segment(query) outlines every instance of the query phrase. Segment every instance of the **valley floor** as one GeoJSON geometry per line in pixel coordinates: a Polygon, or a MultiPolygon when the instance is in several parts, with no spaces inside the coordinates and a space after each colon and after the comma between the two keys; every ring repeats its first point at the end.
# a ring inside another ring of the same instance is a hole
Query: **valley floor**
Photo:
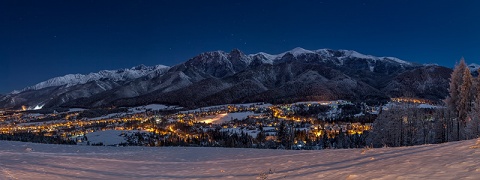
{"type": "Polygon", "coordinates": [[[185,179],[283,179],[429,179],[478,179],[480,175],[480,139],[440,144],[393,148],[305,151],[283,150],[209,148],[163,147],[159,148],[137,147],[103,147],[36,144],[31,143],[0,141],[0,179],[185,179]]]}

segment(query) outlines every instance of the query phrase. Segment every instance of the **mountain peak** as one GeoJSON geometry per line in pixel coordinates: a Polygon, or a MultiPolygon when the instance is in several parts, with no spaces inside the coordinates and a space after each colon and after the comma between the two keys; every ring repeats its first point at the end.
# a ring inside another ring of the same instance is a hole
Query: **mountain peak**
{"type": "Polygon", "coordinates": [[[219,50],[215,50],[217,51],[211,51],[202,53],[199,55],[207,55],[211,56],[218,55],[224,55],[225,53],[226,52],[219,50]]]}
{"type": "Polygon", "coordinates": [[[244,53],[237,48],[235,48],[231,50],[229,54],[242,54],[244,53]]]}
{"type": "Polygon", "coordinates": [[[289,51],[307,51],[307,50],[301,47],[296,47],[291,50],[289,51]]]}
{"type": "Polygon", "coordinates": [[[130,68],[133,70],[143,70],[147,68],[148,67],[143,64],[141,64],[137,66],[130,68]]]}
{"type": "Polygon", "coordinates": [[[365,55],[353,50],[338,50],[341,52],[347,57],[350,57],[362,59],[378,59],[380,58],[370,55],[365,55]]]}
{"type": "Polygon", "coordinates": [[[286,52],[286,53],[290,53],[294,55],[295,56],[299,56],[297,55],[303,54],[314,53],[313,51],[307,50],[303,48],[299,47],[297,47],[291,50],[286,52]]]}
{"type": "Polygon", "coordinates": [[[467,68],[471,69],[469,70],[473,72],[478,70],[479,68],[480,70],[480,65],[473,63],[467,66],[469,67],[467,68]]]}
{"type": "Polygon", "coordinates": [[[155,69],[162,69],[171,68],[169,66],[161,65],[155,65],[155,67],[154,65],[155,69]]]}
{"type": "Polygon", "coordinates": [[[239,59],[244,57],[245,55],[243,52],[236,48],[234,50],[233,48],[229,54],[229,57],[239,59]]]}

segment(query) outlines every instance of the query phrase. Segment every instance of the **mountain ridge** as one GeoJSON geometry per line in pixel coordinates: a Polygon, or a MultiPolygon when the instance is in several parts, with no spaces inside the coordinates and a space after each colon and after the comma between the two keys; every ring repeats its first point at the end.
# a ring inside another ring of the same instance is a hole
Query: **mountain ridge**
{"type": "MultiPolygon", "coordinates": [[[[93,72],[86,74],[67,74],[62,76],[54,77],[31,86],[29,86],[20,90],[15,90],[7,94],[17,94],[24,91],[29,90],[37,90],[42,88],[54,86],[84,84],[87,82],[103,78],[107,78],[112,79],[118,81],[125,80],[120,76],[114,76],[116,72],[121,72],[130,73],[135,70],[144,71],[153,71],[163,69],[167,70],[171,68],[170,66],[161,65],[147,66],[142,64],[130,68],[126,68],[114,70],[102,70],[98,72],[93,72]]],[[[251,54],[245,55],[248,57],[254,57],[259,55],[264,56],[268,60],[275,60],[279,59],[285,55],[285,54],[290,53],[296,56],[303,54],[325,53],[327,51],[336,51],[331,49],[327,49],[307,50],[300,47],[293,48],[294,49],[275,55],[262,52],[251,54]]],[[[339,52],[344,52],[347,56],[365,59],[382,60],[388,59],[396,61],[400,63],[410,64],[412,63],[393,57],[378,57],[370,55],[365,55],[353,50],[346,50],[340,49],[339,52]]],[[[199,54],[200,56],[203,54],[210,54],[219,53],[226,57],[228,53],[218,50],[216,51],[211,51],[199,54]]],[[[153,72],[147,72],[140,75],[131,74],[132,77],[125,77],[131,79],[137,78],[148,74],[153,72]]],[[[468,66],[471,67],[472,71],[479,68],[480,65],[472,64],[468,66]]],[[[234,49],[229,53],[235,52],[239,52],[243,54],[239,49],[234,49]]],[[[127,76],[130,74],[126,74],[127,76]]]]}
{"type": "Polygon", "coordinates": [[[56,77],[43,81],[32,86],[27,87],[21,90],[15,90],[9,94],[17,94],[25,91],[32,90],[37,90],[48,87],[57,86],[62,86],[64,85],[71,86],[79,84],[84,84],[88,82],[98,80],[104,78],[111,79],[115,81],[121,81],[129,79],[133,79],[153,73],[155,71],[161,71],[168,70],[170,67],[162,65],[157,65],[148,67],[142,64],[128,69],[106,70],[102,70],[98,72],[94,73],[94,72],[86,74],[69,74],[62,76],[56,77]]]}
{"type": "Polygon", "coordinates": [[[113,70],[105,70],[84,75],[67,75],[51,79],[26,88],[21,91],[8,94],[0,99],[0,107],[18,107],[24,105],[31,107],[85,107],[126,106],[150,103],[162,103],[180,105],[187,107],[235,102],[262,101],[270,101],[281,102],[301,100],[349,99],[356,100],[368,98],[380,100],[399,95],[402,90],[410,86],[401,83],[407,82],[421,84],[415,80],[406,82],[398,77],[411,78],[411,75],[398,76],[403,73],[420,73],[442,84],[422,84],[423,91],[409,90],[409,94],[438,100],[446,95],[447,91],[443,89],[445,79],[449,74],[449,68],[438,66],[428,66],[435,70],[428,69],[423,65],[402,60],[392,57],[378,57],[370,55],[365,55],[352,50],[336,50],[328,49],[308,50],[298,47],[291,50],[275,55],[262,52],[247,55],[238,49],[234,49],[229,52],[215,51],[205,52],[193,57],[182,63],[170,67],[161,65],[149,66],[142,65],[127,69],[113,70]],[[425,86],[442,87],[438,95],[433,94],[425,95],[425,86]],[[437,72],[444,73],[440,76],[428,75],[437,72]]]}

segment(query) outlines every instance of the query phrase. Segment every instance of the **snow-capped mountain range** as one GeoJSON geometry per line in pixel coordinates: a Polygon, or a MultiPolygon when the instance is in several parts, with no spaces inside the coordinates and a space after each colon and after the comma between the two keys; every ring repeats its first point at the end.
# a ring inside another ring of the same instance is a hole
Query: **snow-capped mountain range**
{"type": "MultiPolygon", "coordinates": [[[[129,69],[109,70],[103,70],[96,73],[82,74],[68,74],[60,77],[56,77],[25,88],[20,91],[16,90],[11,93],[16,94],[29,90],[37,90],[48,87],[57,86],[64,86],[68,87],[102,79],[109,79],[115,81],[125,81],[134,79],[154,73],[162,73],[168,71],[169,66],[159,65],[149,67],[144,65],[139,65],[129,69]]],[[[309,54],[318,54],[325,58],[331,58],[335,56],[330,49],[322,49],[311,51],[298,47],[289,51],[275,55],[268,54],[263,52],[248,55],[243,61],[247,65],[257,56],[264,56],[263,63],[273,64],[273,62],[282,58],[285,54],[289,53],[296,57],[300,55],[309,54]]],[[[352,50],[337,50],[344,54],[338,58],[341,60],[348,58],[368,59],[374,61],[380,60],[387,61],[394,61],[401,64],[410,65],[412,63],[392,57],[377,57],[369,55],[365,55],[352,50]]],[[[214,52],[209,52],[209,54],[213,54],[217,53],[223,56],[223,58],[227,59],[228,53],[221,51],[214,52]]],[[[472,63],[469,67],[474,71],[480,67],[480,66],[472,63]]],[[[339,65],[343,64],[343,61],[340,61],[339,65]]]]}
{"type": "Polygon", "coordinates": [[[129,69],[109,70],[103,70],[99,72],[95,73],[83,74],[69,74],[64,76],[52,78],[46,81],[41,82],[37,84],[23,89],[19,91],[13,91],[12,94],[17,94],[25,91],[32,90],[37,90],[49,87],[64,86],[68,87],[80,84],[84,84],[88,82],[95,81],[102,79],[108,79],[114,81],[123,81],[135,79],[144,76],[154,73],[162,73],[167,71],[170,67],[162,65],[158,65],[150,67],[143,65],[139,65],[129,69]]]}
{"type": "Polygon", "coordinates": [[[133,68],[116,70],[105,70],[84,75],[80,74],[71,74],[54,78],[6,95],[0,98],[0,107],[18,108],[23,105],[31,107],[55,107],[59,106],[80,107],[121,106],[139,105],[153,102],[191,107],[205,105],[237,102],[264,101],[276,103],[299,100],[349,99],[354,100],[369,98],[375,100],[387,99],[393,96],[402,96],[406,91],[419,97],[433,99],[439,99],[445,97],[450,69],[444,67],[432,65],[423,65],[402,60],[392,57],[378,57],[370,55],[366,55],[350,50],[336,50],[328,49],[308,50],[301,48],[296,48],[276,55],[262,52],[247,55],[235,48],[231,52],[215,51],[202,53],[180,64],[171,67],[160,65],[150,67],[141,65],[133,68]],[[412,74],[419,74],[424,83],[411,78],[412,74]]]}
{"type": "Polygon", "coordinates": [[[365,55],[353,50],[337,50],[337,51],[329,49],[308,50],[298,47],[289,51],[275,55],[270,54],[262,52],[255,54],[248,55],[252,57],[259,55],[261,55],[265,57],[267,61],[272,63],[275,61],[280,59],[288,53],[289,53],[296,57],[307,54],[315,54],[320,56],[324,58],[337,58],[341,61],[337,65],[342,65],[344,59],[352,58],[363,59],[367,59],[373,61],[394,61],[400,64],[408,65],[412,65],[412,63],[393,57],[378,57],[370,55],[365,55]]]}

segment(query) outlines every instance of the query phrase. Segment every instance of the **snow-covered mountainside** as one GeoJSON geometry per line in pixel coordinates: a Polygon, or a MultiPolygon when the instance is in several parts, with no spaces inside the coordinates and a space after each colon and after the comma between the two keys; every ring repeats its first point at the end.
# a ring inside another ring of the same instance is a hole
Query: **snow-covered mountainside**
{"type": "Polygon", "coordinates": [[[84,84],[88,82],[95,81],[102,79],[108,79],[114,81],[123,81],[135,79],[155,72],[164,72],[168,70],[169,66],[159,65],[149,67],[144,65],[138,65],[140,66],[133,67],[129,69],[109,70],[103,70],[99,72],[95,73],[90,73],[85,75],[83,74],[70,74],[60,77],[56,77],[29,87],[23,89],[19,91],[15,91],[12,93],[17,94],[29,90],[37,90],[49,87],[62,86],[66,85],[68,87],[80,84],[84,84]]]}
{"type": "Polygon", "coordinates": [[[471,72],[474,72],[478,70],[479,68],[480,70],[480,65],[473,63],[469,65],[468,64],[468,68],[469,68],[471,72]]]}
{"type": "MultiPolygon", "coordinates": [[[[263,57],[264,62],[267,63],[273,64],[273,62],[280,60],[287,54],[290,54],[297,58],[303,55],[315,55],[319,56],[325,60],[334,58],[340,61],[336,61],[337,65],[344,65],[344,60],[353,59],[360,59],[367,60],[371,62],[382,61],[390,61],[407,66],[411,66],[416,64],[406,61],[393,57],[378,57],[370,55],[365,55],[353,50],[335,50],[329,49],[307,50],[300,47],[297,47],[289,51],[275,55],[270,54],[262,52],[248,55],[249,58],[259,57],[263,57]]],[[[371,68],[374,65],[370,65],[371,68]]]]}
{"type": "Polygon", "coordinates": [[[313,54],[318,55],[324,59],[333,58],[337,58],[341,61],[337,65],[343,65],[343,60],[352,58],[357,59],[362,59],[374,61],[391,61],[408,66],[413,65],[413,63],[409,62],[393,57],[378,57],[370,55],[365,55],[353,50],[335,50],[329,49],[307,50],[300,47],[298,47],[289,51],[275,55],[270,54],[262,52],[248,55],[249,57],[264,56],[267,62],[273,62],[280,59],[288,53],[296,57],[303,55],[313,54]]]}
{"type": "Polygon", "coordinates": [[[439,144],[392,148],[295,151],[289,150],[252,149],[187,147],[109,147],[53,145],[0,141],[0,179],[478,179],[480,175],[480,140],[471,140],[439,144]]]}
{"type": "Polygon", "coordinates": [[[429,66],[428,70],[421,71],[426,78],[436,83],[421,83],[419,79],[404,79],[418,72],[412,70],[427,67],[424,65],[413,63],[391,57],[377,57],[350,50],[334,50],[328,49],[308,50],[301,48],[295,48],[288,51],[274,55],[262,52],[247,55],[236,48],[229,52],[215,51],[202,53],[180,64],[170,67],[160,65],[152,67],[140,66],[129,69],[115,70],[109,70],[83,75],[68,75],[51,79],[17,92],[11,93],[0,99],[0,107],[19,109],[23,104],[29,108],[40,107],[46,108],[53,107],[82,107],[86,108],[112,106],[135,106],[156,103],[191,107],[231,103],[258,102],[268,102],[279,103],[295,101],[348,99],[353,101],[367,98],[376,101],[404,95],[403,89],[409,85],[404,82],[418,84],[422,91],[412,90],[409,95],[437,100],[445,97],[448,89],[443,89],[451,70],[440,66],[429,66]],[[437,89],[434,94],[424,94],[430,89],[437,89]],[[444,73],[439,76],[435,73],[444,73]]]}

